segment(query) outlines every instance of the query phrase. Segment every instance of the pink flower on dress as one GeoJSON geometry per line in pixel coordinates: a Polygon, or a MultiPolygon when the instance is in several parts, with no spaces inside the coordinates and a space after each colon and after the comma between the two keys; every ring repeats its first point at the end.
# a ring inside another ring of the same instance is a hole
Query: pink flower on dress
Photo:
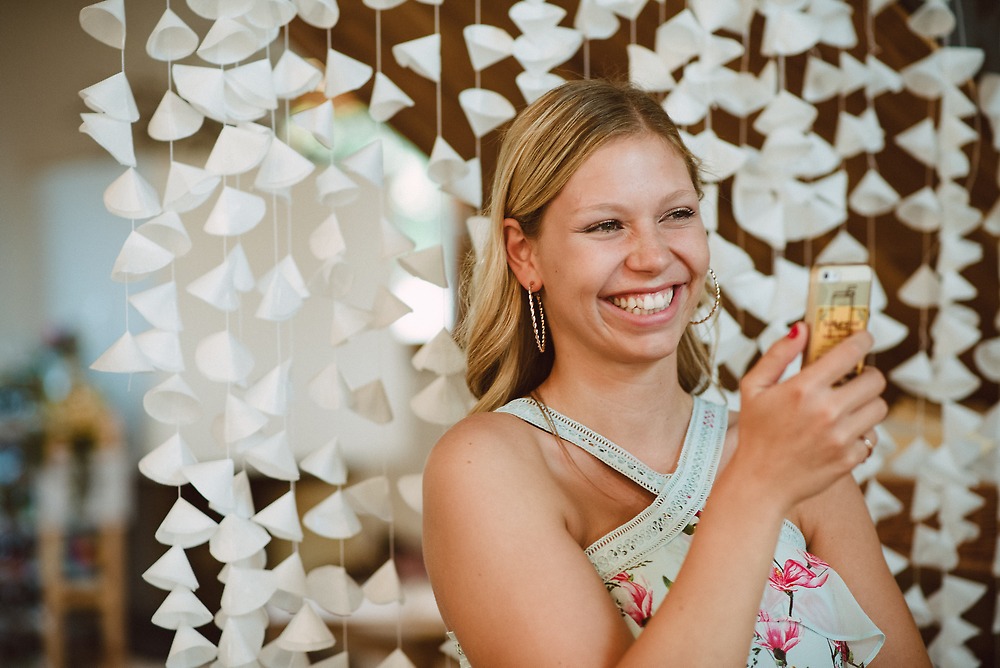
{"type": "Polygon", "coordinates": [[[640,577],[641,582],[636,581],[633,576],[623,572],[611,577],[612,595],[622,612],[630,617],[641,627],[646,624],[652,613],[652,592],[646,585],[645,580],[640,577]]]}
{"type": "Polygon", "coordinates": [[[806,551],[801,552],[806,560],[808,568],[815,570],[822,570],[829,569],[829,564],[820,558],[806,551]]]}
{"type": "Polygon", "coordinates": [[[755,634],[755,643],[768,650],[774,658],[777,666],[786,666],[786,653],[800,641],[800,625],[792,619],[773,620],[765,613],[761,613],[755,634]]]}
{"type": "Polygon", "coordinates": [[[770,585],[780,591],[789,593],[799,588],[817,588],[823,585],[828,578],[829,573],[825,571],[819,575],[815,574],[805,566],[797,561],[790,559],[785,562],[783,568],[775,566],[769,579],[770,585]]]}

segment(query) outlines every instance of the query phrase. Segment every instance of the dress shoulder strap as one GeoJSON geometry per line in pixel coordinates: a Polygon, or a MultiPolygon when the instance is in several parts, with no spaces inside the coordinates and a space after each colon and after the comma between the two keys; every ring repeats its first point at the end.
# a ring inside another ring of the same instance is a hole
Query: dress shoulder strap
{"type": "MultiPolygon", "coordinates": [[[[543,430],[580,447],[604,463],[644,488],[654,493],[659,493],[670,475],[657,472],[611,441],[577,421],[541,404],[532,398],[524,397],[512,401],[495,410],[513,415],[543,430]]],[[[698,434],[707,429],[714,428],[719,421],[707,417],[725,409],[695,395],[693,409],[681,455],[681,459],[687,459],[685,451],[690,443],[706,445],[715,439],[696,438],[698,434]]],[[[725,430],[725,420],[720,424],[725,430]]]]}

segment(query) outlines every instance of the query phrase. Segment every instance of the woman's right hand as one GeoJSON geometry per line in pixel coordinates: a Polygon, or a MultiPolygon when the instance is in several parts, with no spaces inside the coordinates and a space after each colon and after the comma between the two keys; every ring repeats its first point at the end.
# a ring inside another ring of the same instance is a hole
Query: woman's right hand
{"type": "Polygon", "coordinates": [[[885,387],[885,379],[877,369],[866,367],[861,374],[844,383],[837,384],[862,361],[873,345],[873,337],[866,331],[855,333],[785,382],[780,379],[786,368],[805,348],[808,333],[806,324],[798,322],[786,337],[775,343],[745,375],[741,383],[741,407],[739,419],[739,442],[731,465],[745,466],[748,477],[766,485],[763,494],[777,495],[789,509],[797,503],[823,490],[866,458],[870,451],[863,439],[887,414],[887,405],[880,395],[885,387]]]}

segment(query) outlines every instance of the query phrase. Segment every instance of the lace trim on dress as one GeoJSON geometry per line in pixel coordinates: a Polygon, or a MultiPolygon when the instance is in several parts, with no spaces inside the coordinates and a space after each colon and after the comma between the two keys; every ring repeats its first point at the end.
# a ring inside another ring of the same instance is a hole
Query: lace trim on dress
{"type": "Polygon", "coordinates": [[[715,475],[721,455],[728,419],[728,409],[695,396],[691,417],[674,476],[658,473],[617,445],[576,421],[547,407],[543,409],[532,399],[518,399],[497,410],[510,413],[550,433],[551,429],[542,411],[548,413],[560,438],[579,446],[624,475],[657,495],[653,503],[627,523],[613,530],[587,548],[585,552],[599,574],[605,579],[642,560],[645,555],[663,541],[672,539],[688,525],[703,505],[715,475]]]}

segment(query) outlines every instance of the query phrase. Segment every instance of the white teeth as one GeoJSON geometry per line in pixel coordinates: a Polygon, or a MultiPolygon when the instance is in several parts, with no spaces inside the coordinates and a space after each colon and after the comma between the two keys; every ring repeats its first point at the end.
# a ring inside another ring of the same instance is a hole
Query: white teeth
{"type": "Polygon", "coordinates": [[[661,311],[671,304],[673,296],[673,289],[671,288],[664,291],[653,294],[648,293],[644,295],[633,295],[626,298],[620,297],[611,298],[611,302],[618,307],[637,315],[649,315],[661,311]]]}

